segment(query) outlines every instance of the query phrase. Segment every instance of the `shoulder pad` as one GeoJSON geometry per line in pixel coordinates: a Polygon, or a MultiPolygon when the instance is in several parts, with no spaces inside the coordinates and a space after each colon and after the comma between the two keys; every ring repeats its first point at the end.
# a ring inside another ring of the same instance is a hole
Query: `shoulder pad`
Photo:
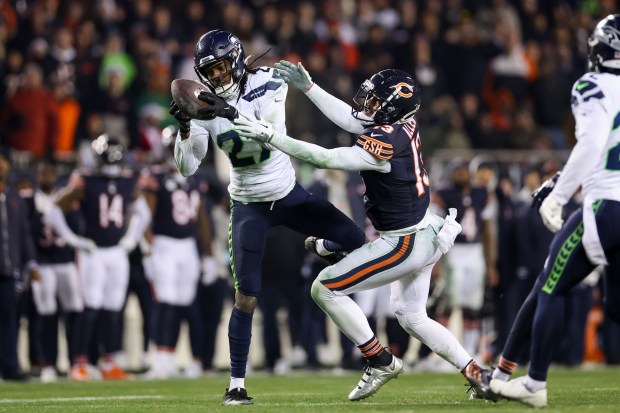
{"type": "Polygon", "coordinates": [[[393,146],[390,139],[390,133],[392,132],[385,129],[386,127],[394,129],[390,126],[376,126],[374,127],[368,128],[359,136],[355,144],[356,145],[369,152],[376,157],[383,160],[388,160],[392,158],[393,154],[393,146]]]}
{"type": "Polygon", "coordinates": [[[605,97],[604,93],[598,83],[597,75],[591,73],[587,73],[577,80],[573,86],[571,93],[571,106],[575,107],[592,99],[601,99],[605,97]]]}
{"type": "Polygon", "coordinates": [[[241,99],[250,102],[265,95],[269,92],[278,91],[282,90],[283,91],[287,90],[287,86],[279,72],[273,68],[267,67],[259,67],[256,73],[248,75],[248,80],[245,92],[241,99]]]}

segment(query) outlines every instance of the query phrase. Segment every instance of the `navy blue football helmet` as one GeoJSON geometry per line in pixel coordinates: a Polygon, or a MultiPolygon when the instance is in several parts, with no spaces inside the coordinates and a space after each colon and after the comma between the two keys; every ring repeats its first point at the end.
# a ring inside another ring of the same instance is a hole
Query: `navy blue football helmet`
{"type": "Polygon", "coordinates": [[[588,40],[588,70],[598,72],[612,72],[616,73],[620,72],[620,14],[606,16],[607,17],[599,22],[588,40]]]}
{"type": "Polygon", "coordinates": [[[367,122],[370,117],[375,125],[387,124],[404,123],[411,120],[421,105],[421,94],[419,86],[412,76],[402,70],[394,69],[384,69],[362,83],[354,99],[355,104],[352,111],[352,116],[367,122]]]}
{"type": "Polygon", "coordinates": [[[246,68],[245,63],[245,55],[243,47],[239,39],[231,33],[221,30],[212,30],[203,35],[196,44],[194,54],[195,71],[200,81],[207,86],[215,93],[224,99],[228,99],[236,94],[239,90],[241,81],[245,73],[246,68]],[[206,69],[214,64],[225,60],[229,61],[231,68],[231,80],[228,84],[222,85],[211,82],[206,74],[206,69]]]}
{"type": "Polygon", "coordinates": [[[124,155],[124,148],[121,142],[117,139],[107,134],[103,134],[92,141],[92,148],[99,159],[102,165],[110,165],[119,164],[123,161],[124,155]]]}

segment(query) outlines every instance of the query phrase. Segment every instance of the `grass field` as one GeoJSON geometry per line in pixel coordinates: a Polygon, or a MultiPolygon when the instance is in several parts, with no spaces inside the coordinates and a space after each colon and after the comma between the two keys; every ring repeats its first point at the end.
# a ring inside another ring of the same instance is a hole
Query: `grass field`
{"type": "MultiPolygon", "coordinates": [[[[465,393],[464,379],[456,374],[408,373],[387,384],[377,395],[362,402],[349,402],[346,397],[361,375],[351,374],[336,376],[328,373],[312,374],[294,374],[283,378],[255,373],[246,382],[250,395],[255,397],[255,405],[237,407],[221,406],[221,397],[228,382],[226,375],[198,380],[143,381],[78,383],[61,382],[47,385],[34,382],[25,384],[0,383],[0,412],[98,412],[229,412],[244,410],[254,412],[435,412],[483,411],[496,412],[517,412],[530,410],[517,403],[504,401],[495,404],[479,400],[470,401],[465,393]]],[[[609,368],[595,371],[553,370],[550,376],[548,412],[620,412],[620,368],[609,368]]]]}

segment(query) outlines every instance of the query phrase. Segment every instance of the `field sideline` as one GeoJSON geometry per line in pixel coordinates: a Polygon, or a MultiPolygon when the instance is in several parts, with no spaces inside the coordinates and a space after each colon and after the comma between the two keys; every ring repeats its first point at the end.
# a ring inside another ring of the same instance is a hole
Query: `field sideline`
{"type": "MultiPolygon", "coordinates": [[[[250,395],[255,397],[255,405],[238,407],[221,406],[221,397],[228,382],[226,375],[198,380],[185,380],[73,383],[63,382],[45,385],[36,382],[25,384],[0,383],[0,412],[36,412],[43,411],[74,412],[96,411],[105,412],[227,412],[244,410],[254,412],[376,412],[380,411],[399,412],[452,412],[465,411],[520,412],[530,410],[516,403],[504,401],[495,404],[479,400],[469,401],[465,391],[465,380],[456,374],[408,373],[389,383],[374,397],[354,404],[345,398],[359,378],[359,373],[336,376],[328,373],[314,374],[294,374],[283,378],[255,373],[247,381],[250,395]]],[[[550,376],[549,399],[550,406],[546,412],[620,412],[620,368],[608,368],[594,371],[553,370],[550,376]]]]}

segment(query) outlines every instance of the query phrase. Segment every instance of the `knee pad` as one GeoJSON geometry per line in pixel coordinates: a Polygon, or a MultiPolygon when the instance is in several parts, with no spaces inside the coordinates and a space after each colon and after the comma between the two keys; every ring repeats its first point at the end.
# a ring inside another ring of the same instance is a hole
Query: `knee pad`
{"type": "Polygon", "coordinates": [[[334,292],[329,289],[323,285],[321,281],[319,276],[314,281],[311,287],[311,295],[313,299],[319,306],[323,307],[321,304],[329,300],[335,296],[334,292]]]}
{"type": "Polygon", "coordinates": [[[396,316],[400,324],[407,332],[411,334],[415,332],[419,325],[423,324],[428,318],[426,311],[421,311],[417,312],[400,312],[396,314],[396,316]]]}

